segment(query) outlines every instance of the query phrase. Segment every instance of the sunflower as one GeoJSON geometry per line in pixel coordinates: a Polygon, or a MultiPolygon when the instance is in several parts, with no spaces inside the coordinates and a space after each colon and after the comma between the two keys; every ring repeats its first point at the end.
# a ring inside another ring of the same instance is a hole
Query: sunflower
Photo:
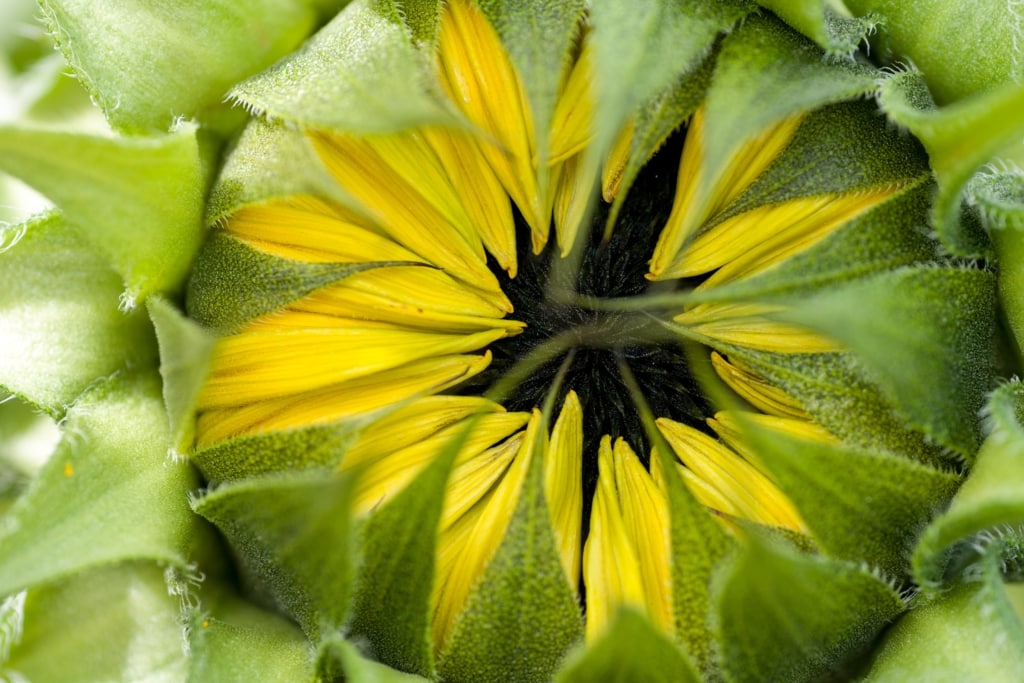
{"type": "MultiPolygon", "coordinates": [[[[44,20],[73,69],[112,128],[94,136],[23,125],[0,127],[0,163],[58,205],[3,232],[0,344],[0,434],[16,438],[0,450],[0,664],[5,675],[40,680],[602,680],[815,680],[947,673],[955,623],[971,623],[972,676],[1014,660],[1019,543],[1015,453],[1021,438],[1018,383],[995,387],[995,241],[1011,332],[1018,327],[1014,283],[1019,177],[1012,155],[1021,96],[1011,50],[995,52],[964,78],[947,66],[973,31],[951,34],[940,52],[918,41],[911,10],[855,17],[839,3],[797,9],[787,2],[654,3],[352,2],[339,11],[325,3],[268,0],[242,8],[213,2],[178,8],[42,2],[44,20]],[[892,53],[913,55],[923,69],[873,67],[892,53]],[[997,152],[1010,156],[971,178],[997,152]]],[[[42,41],[9,62],[29,95],[59,83],[60,55],[42,61],[42,41]]],[[[80,90],[57,84],[30,113],[36,122],[65,119],[80,90]]],[[[1017,367],[1007,345],[1004,371],[1017,367]]]]}

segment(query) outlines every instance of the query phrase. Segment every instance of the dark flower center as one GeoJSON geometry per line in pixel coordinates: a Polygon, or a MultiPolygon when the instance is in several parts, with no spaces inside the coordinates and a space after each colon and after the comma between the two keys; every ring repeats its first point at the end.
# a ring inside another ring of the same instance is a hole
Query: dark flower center
{"type": "Polygon", "coordinates": [[[512,317],[527,324],[523,332],[490,345],[494,360],[488,370],[463,389],[468,393],[481,393],[491,387],[519,362],[536,355],[539,349],[557,346],[560,351],[520,380],[502,402],[509,410],[529,410],[543,404],[563,365],[566,371],[554,405],[559,406],[570,388],[578,394],[583,410],[584,456],[584,500],[589,500],[597,481],[597,448],[602,435],[625,438],[646,465],[650,446],[626,374],[631,374],[654,416],[670,418],[701,429],[710,412],[679,342],[668,338],[657,318],[667,319],[667,312],[650,311],[622,312],[599,310],[585,299],[619,299],[675,290],[680,283],[651,283],[645,276],[657,239],[669,215],[673,201],[682,136],[677,134],[644,168],[627,197],[609,241],[602,238],[610,206],[601,201],[594,211],[588,234],[582,237],[576,258],[562,259],[553,239],[538,256],[530,250],[528,225],[517,216],[519,273],[512,279],[495,262],[490,265],[515,309],[512,317]]]}

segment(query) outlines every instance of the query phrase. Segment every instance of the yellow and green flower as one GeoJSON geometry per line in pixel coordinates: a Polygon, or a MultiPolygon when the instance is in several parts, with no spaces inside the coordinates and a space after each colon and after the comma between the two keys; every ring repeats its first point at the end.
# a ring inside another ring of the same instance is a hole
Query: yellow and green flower
{"type": "Polygon", "coordinates": [[[505,2],[500,0],[208,3],[179,7],[42,1],[42,20],[60,51],[47,56],[42,30],[3,34],[7,124],[0,124],[0,163],[9,211],[40,207],[3,223],[0,303],[0,672],[10,680],[81,681],[1012,680],[1024,646],[1019,593],[1024,392],[1016,381],[1022,323],[1017,231],[1024,225],[1017,15],[1013,6],[962,10],[932,1],[927,20],[950,41],[937,51],[917,13],[886,2],[505,2]],[[982,49],[969,74],[956,66],[982,49]]]}

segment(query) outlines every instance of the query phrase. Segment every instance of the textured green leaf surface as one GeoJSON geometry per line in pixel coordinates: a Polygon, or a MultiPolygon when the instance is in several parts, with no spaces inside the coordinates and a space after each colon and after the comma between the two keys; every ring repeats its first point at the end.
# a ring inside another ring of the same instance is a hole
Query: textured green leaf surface
{"type": "Polygon", "coordinates": [[[430,93],[427,59],[414,45],[411,34],[394,3],[383,0],[355,0],[305,44],[302,49],[279,62],[270,69],[234,87],[230,96],[252,110],[273,118],[306,126],[360,133],[384,133],[431,122],[451,121],[452,117],[430,93]]]}
{"type": "Polygon", "coordinates": [[[560,560],[544,495],[542,462],[538,451],[530,462],[530,471],[502,542],[469,597],[440,658],[438,669],[444,680],[470,683],[481,680],[528,681],[548,681],[570,647],[583,638],[583,626],[580,611],[560,560]]]}
{"type": "Polygon", "coordinates": [[[51,585],[32,589],[23,603],[23,629],[6,662],[0,663],[0,678],[45,683],[94,683],[98,681],[130,681],[140,683],[180,683],[186,679],[188,661],[183,651],[183,632],[178,599],[169,593],[163,570],[153,563],[126,563],[82,572],[51,585]]]}
{"type": "Polygon", "coordinates": [[[155,292],[172,292],[181,287],[202,238],[202,205],[206,187],[206,174],[195,125],[182,125],[170,134],[147,137],[98,137],[40,129],[0,126],[0,168],[20,178],[57,204],[63,210],[67,221],[98,252],[105,256],[127,285],[126,305],[155,292]]]}
{"type": "Polygon", "coordinates": [[[993,274],[979,270],[925,267],[900,269],[824,291],[796,305],[783,317],[821,331],[850,349],[902,414],[932,439],[966,457],[970,457],[981,440],[977,415],[994,383],[995,290],[993,274]]]}
{"type": "Polygon", "coordinates": [[[850,9],[858,13],[875,12],[882,18],[882,26],[877,37],[872,40],[874,54],[886,61],[911,61],[922,71],[930,88],[940,102],[951,102],[1010,81],[1020,82],[1024,74],[1024,63],[1021,59],[1021,45],[1022,17],[1018,3],[1001,0],[975,0],[969,3],[953,2],[946,0],[843,0],[850,9]]]}
{"type": "Polygon", "coordinates": [[[0,271],[4,285],[0,290],[0,377],[0,384],[57,417],[94,381],[128,365],[143,365],[152,362],[152,340],[147,321],[141,311],[125,314],[118,311],[118,298],[123,290],[119,277],[67,226],[59,215],[51,213],[31,220],[16,229],[25,236],[0,253],[0,271]],[[74,343],[68,343],[69,334],[73,334],[74,343]]]}
{"type": "Polygon", "coordinates": [[[607,683],[631,683],[635,681],[654,683],[688,683],[702,680],[684,653],[644,616],[632,610],[623,608],[615,616],[606,632],[595,641],[574,653],[555,677],[556,683],[588,683],[592,681],[607,683]]]}
{"type": "Polygon", "coordinates": [[[203,586],[204,614],[189,614],[189,683],[250,683],[254,681],[273,683],[311,683],[316,680],[313,656],[309,642],[295,625],[279,615],[261,609],[220,586],[208,588],[203,586]]]}
{"type": "Polygon", "coordinates": [[[1012,683],[1020,680],[1020,663],[1024,658],[1024,627],[1020,615],[1024,600],[1021,584],[1002,584],[996,555],[988,554],[980,560],[974,581],[962,583],[913,610],[899,621],[880,644],[873,662],[862,680],[868,683],[898,683],[921,680],[938,683],[958,683],[962,681],[984,681],[988,683],[1012,683]]]}
{"type": "MultiPolygon", "coordinates": [[[[347,683],[426,683],[430,679],[396,670],[366,657],[350,642],[336,636],[321,644],[321,666],[331,674],[336,673],[342,675],[347,683]]],[[[333,680],[328,674],[327,680],[333,680]]]]}
{"type": "Polygon", "coordinates": [[[705,193],[714,185],[733,151],[770,124],[793,114],[862,95],[873,89],[876,75],[872,69],[852,63],[826,64],[818,47],[774,19],[754,16],[749,18],[724,40],[706,101],[705,152],[703,168],[705,193]]]}
{"type": "Polygon", "coordinates": [[[61,428],[65,437],[27,493],[17,502],[0,534],[0,595],[54,580],[94,566],[132,559],[149,559],[168,564],[185,565],[197,532],[195,519],[188,508],[187,493],[198,484],[193,469],[185,462],[167,459],[168,429],[156,371],[139,375],[123,373],[92,388],[74,404],[61,428]]]}
{"type": "Polygon", "coordinates": [[[1024,486],[1024,432],[1020,417],[1024,412],[1024,386],[1015,381],[1001,386],[991,397],[987,410],[991,432],[979,452],[970,474],[954,498],[948,510],[927,528],[914,552],[913,565],[916,581],[922,586],[934,588],[940,583],[955,545],[959,543],[970,543],[974,535],[985,530],[1016,526],[1024,522],[1024,499],[1020,496],[1024,486]]]}
{"type": "Polygon", "coordinates": [[[167,3],[151,0],[46,0],[41,2],[44,18],[65,57],[114,126],[132,132],[166,130],[178,116],[193,116],[220,103],[231,84],[269,65],[299,44],[313,27],[315,13],[304,0],[256,0],[244,3],[222,0],[182,3],[167,3]]]}
{"type": "Polygon", "coordinates": [[[843,0],[757,0],[758,4],[771,10],[791,26],[813,40],[831,56],[852,59],[852,54],[866,37],[872,34],[877,23],[873,17],[854,17],[844,4],[843,0]]]}
{"type": "Polygon", "coordinates": [[[279,258],[258,250],[222,230],[214,229],[195,262],[193,274],[188,283],[186,306],[189,315],[202,324],[222,333],[230,333],[251,320],[284,307],[317,289],[337,282],[358,272],[400,263],[310,263],[279,258]]]}
{"type": "Polygon", "coordinates": [[[855,561],[862,561],[882,569],[890,576],[907,574],[911,547],[932,512],[944,506],[962,480],[953,472],[938,470],[889,453],[865,451],[842,444],[809,441],[748,425],[747,430],[760,458],[779,486],[796,506],[822,550],[832,556],[855,561]]]}
{"type": "Polygon", "coordinates": [[[920,73],[913,71],[897,72],[882,82],[879,93],[879,102],[889,117],[898,124],[905,127],[921,141],[928,153],[939,187],[933,210],[933,223],[944,246],[953,254],[972,257],[990,254],[990,246],[982,232],[961,223],[961,199],[972,175],[999,154],[1019,159],[1024,152],[1024,119],[1019,115],[1024,107],[1024,85],[1009,83],[937,110],[920,73]]]}
{"type": "Polygon", "coordinates": [[[356,587],[350,633],[369,641],[378,660],[398,669],[433,677],[435,673],[433,644],[430,632],[433,614],[434,560],[437,550],[437,530],[442,510],[445,488],[459,446],[456,439],[404,489],[370,516],[361,531],[360,549],[362,556],[356,587]]]}
{"type": "Polygon", "coordinates": [[[741,682],[785,681],[790,682],[821,680],[826,674],[839,671],[851,658],[864,652],[884,626],[906,609],[898,594],[883,581],[861,566],[821,556],[804,555],[780,545],[768,545],[765,541],[750,539],[720,583],[717,604],[717,621],[721,665],[727,680],[741,682]]]}
{"type": "Polygon", "coordinates": [[[216,340],[205,330],[187,318],[170,303],[158,296],[147,300],[147,309],[156,331],[160,352],[160,372],[163,382],[163,396],[167,411],[172,440],[172,447],[180,454],[187,453],[191,447],[195,433],[195,408],[197,400],[210,368],[210,359],[216,340]]]}
{"type": "Polygon", "coordinates": [[[270,597],[299,622],[305,632],[314,640],[322,630],[328,631],[339,628],[345,623],[349,611],[353,570],[350,510],[352,490],[351,478],[323,472],[273,475],[223,485],[197,500],[193,505],[197,513],[214,523],[229,540],[240,562],[244,578],[263,594],[270,597]]]}

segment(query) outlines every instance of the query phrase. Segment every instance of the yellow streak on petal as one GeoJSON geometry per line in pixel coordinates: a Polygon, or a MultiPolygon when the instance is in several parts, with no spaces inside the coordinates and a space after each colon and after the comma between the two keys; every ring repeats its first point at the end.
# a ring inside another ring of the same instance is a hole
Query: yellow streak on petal
{"type": "Polygon", "coordinates": [[[590,528],[583,554],[583,576],[587,591],[586,638],[592,641],[604,632],[617,608],[629,605],[644,611],[645,601],[643,578],[637,553],[631,541],[619,502],[619,495],[616,489],[614,458],[610,436],[604,435],[600,443],[598,457],[599,475],[591,512],[590,528]]]}
{"type": "MultiPolygon", "coordinates": [[[[380,455],[366,452],[347,453],[341,469],[362,468],[359,477],[355,507],[358,514],[364,514],[385,502],[403,489],[450,444],[466,427],[465,421],[448,426],[419,441],[380,455]]],[[[468,462],[457,466],[447,493],[454,500],[476,500],[481,494],[471,495],[465,491],[467,474],[465,470],[469,468],[471,474],[495,458],[495,451],[508,446],[491,447],[525,425],[530,415],[523,413],[498,413],[482,417],[474,426],[466,441],[461,445],[457,459],[468,462]]],[[[442,520],[442,530],[451,523],[442,520]]],[[[455,514],[447,510],[445,514],[455,514]]]]}
{"type": "Polygon", "coordinates": [[[433,128],[423,132],[444,167],[455,195],[460,199],[468,221],[467,228],[476,234],[501,267],[514,277],[517,271],[517,260],[514,221],[508,195],[496,175],[480,153],[476,141],[467,138],[465,134],[433,128]]]}
{"type": "Polygon", "coordinates": [[[470,594],[504,537],[506,529],[516,507],[519,496],[528,471],[539,435],[540,413],[535,410],[532,414],[523,439],[512,463],[505,474],[491,490],[491,495],[483,499],[439,537],[439,555],[444,556],[444,560],[439,558],[434,597],[436,608],[433,624],[434,645],[439,649],[447,639],[470,594]],[[464,524],[471,524],[471,528],[467,531],[464,524]]]}
{"type": "Polygon", "coordinates": [[[396,329],[380,329],[372,327],[272,330],[241,333],[220,340],[213,355],[212,370],[199,400],[200,410],[240,405],[315,391],[327,386],[369,376],[423,359],[475,351],[504,336],[504,330],[495,330],[466,335],[451,335],[396,329]]]}
{"type": "Polygon", "coordinates": [[[366,415],[420,395],[438,393],[483,371],[490,364],[491,356],[489,351],[480,356],[456,355],[428,358],[393,369],[294,396],[255,402],[243,406],[204,411],[199,416],[197,423],[198,442],[201,447],[235,436],[314,426],[366,415]]]}
{"type": "Polygon", "coordinates": [[[464,227],[467,222],[439,161],[419,135],[412,133],[398,135],[358,137],[349,135],[321,134],[311,135],[314,145],[328,169],[340,184],[368,213],[379,227],[398,243],[427,261],[480,290],[488,300],[507,311],[512,310],[496,279],[487,267],[478,237],[469,227],[459,228],[459,218],[454,215],[460,212],[464,227]]]}
{"type": "Polygon", "coordinates": [[[582,410],[577,394],[571,390],[566,397],[560,414],[553,428],[545,464],[545,493],[556,543],[568,579],[574,591],[578,590],[581,567],[582,513],[582,483],[581,479],[583,439],[582,410]]]}
{"type": "Polygon", "coordinates": [[[597,172],[597,165],[592,155],[582,154],[573,157],[551,170],[555,188],[553,211],[556,230],[557,241],[563,258],[568,256],[576,241],[580,228],[588,214],[590,207],[591,194],[593,190],[597,172]]]}
{"type": "Polygon", "coordinates": [[[737,365],[716,352],[711,352],[712,365],[719,377],[742,398],[759,410],[767,414],[808,420],[810,416],[803,409],[799,402],[781,389],[771,384],[761,377],[737,365]]]}
{"type": "Polygon", "coordinates": [[[442,13],[439,40],[439,78],[454,102],[484,136],[478,142],[480,152],[486,159],[530,226],[534,249],[538,254],[547,240],[549,217],[545,210],[547,202],[542,195],[533,163],[535,144],[533,119],[526,96],[514,67],[498,35],[478,9],[466,0],[452,0],[446,4],[446,11],[442,13]]]}
{"type": "Polygon", "coordinates": [[[719,510],[763,524],[785,527],[800,531],[804,531],[804,526],[793,505],[775,485],[753,465],[718,441],[691,427],[665,418],[659,418],[656,422],[660,430],[679,458],[694,474],[731,501],[734,511],[719,510]]]}
{"type": "Polygon", "coordinates": [[[712,184],[701,201],[702,185],[705,181],[701,168],[704,152],[703,130],[705,113],[703,107],[696,111],[691,119],[681,158],[675,198],[669,218],[661,234],[652,257],[649,278],[657,280],[681,277],[678,273],[681,260],[689,249],[688,244],[704,222],[734,202],[789,144],[801,121],[801,116],[791,117],[771,125],[736,151],[719,178],[711,180],[712,184]]]}
{"type": "Polygon", "coordinates": [[[624,172],[629,158],[635,130],[635,122],[631,117],[619,133],[605,162],[602,174],[602,195],[605,202],[611,203],[618,193],[624,172]]]}
{"type": "Polygon", "coordinates": [[[634,546],[639,563],[646,607],[653,621],[668,633],[672,632],[673,626],[670,531],[670,517],[666,498],[659,490],[630,447],[621,439],[617,439],[614,445],[615,479],[625,526],[634,546]]]}
{"type": "Polygon", "coordinates": [[[826,195],[796,199],[781,203],[763,206],[727,219],[704,232],[693,240],[672,272],[675,277],[694,277],[721,268],[710,286],[750,275],[789,258],[815,244],[858,215],[869,209],[893,193],[894,189],[888,187],[842,195],[826,195]]]}
{"type": "Polygon", "coordinates": [[[560,96],[552,119],[550,141],[551,155],[548,163],[553,165],[578,154],[590,143],[593,137],[593,121],[595,113],[595,105],[593,89],[593,52],[590,41],[585,41],[579,57],[570,72],[560,96]]]}
{"type": "MultiPolygon", "coordinates": [[[[331,316],[391,323],[411,328],[427,329],[437,332],[464,333],[490,329],[503,329],[514,335],[525,326],[521,322],[503,318],[504,313],[443,272],[427,268],[413,267],[393,267],[367,271],[355,274],[338,283],[316,291],[284,309],[288,315],[276,316],[283,319],[299,312],[316,314],[325,317],[331,316]]],[[[274,319],[268,318],[275,325],[274,319]]]]}
{"type": "Polygon", "coordinates": [[[770,319],[766,315],[783,310],[779,306],[751,303],[702,303],[674,317],[675,322],[685,326],[693,332],[710,339],[758,350],[783,353],[817,353],[837,351],[841,348],[836,342],[807,328],[770,319]]]}

